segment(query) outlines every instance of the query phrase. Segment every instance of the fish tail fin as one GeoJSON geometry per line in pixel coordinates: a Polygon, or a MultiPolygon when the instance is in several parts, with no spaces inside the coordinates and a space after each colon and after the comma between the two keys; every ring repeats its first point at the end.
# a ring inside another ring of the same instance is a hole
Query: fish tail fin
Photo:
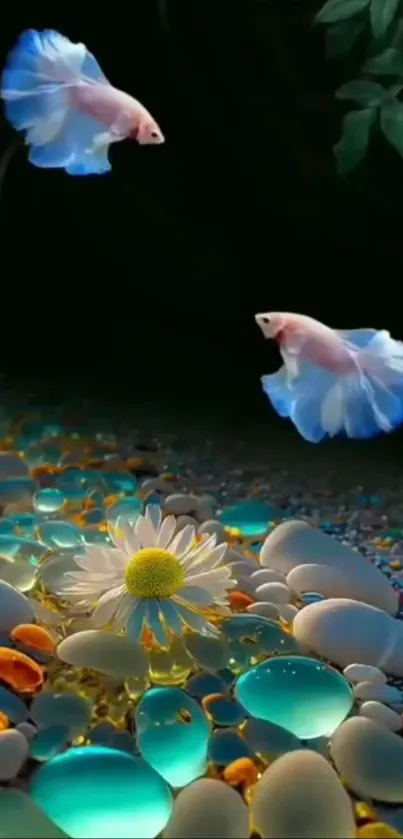
{"type": "Polygon", "coordinates": [[[343,373],[330,371],[310,362],[299,360],[297,375],[290,376],[285,366],[276,374],[264,377],[263,386],[274,407],[280,415],[291,419],[302,436],[310,442],[319,442],[324,438],[344,434],[353,439],[369,439],[381,433],[388,433],[403,423],[403,343],[393,340],[387,331],[359,330],[345,333],[343,338],[356,353],[355,357],[356,365],[354,369],[343,373]]]}
{"type": "Polygon", "coordinates": [[[98,121],[76,111],[72,103],[71,90],[81,81],[108,83],[95,59],[88,51],[84,44],[74,44],[54,30],[37,31],[28,29],[20,37],[7,59],[1,82],[1,95],[4,101],[6,117],[16,129],[24,131],[26,143],[31,146],[29,158],[34,165],[44,168],[63,168],[73,174],[86,174],[107,171],[110,167],[107,157],[107,148],[93,150],[95,138],[105,129],[98,121]]]}

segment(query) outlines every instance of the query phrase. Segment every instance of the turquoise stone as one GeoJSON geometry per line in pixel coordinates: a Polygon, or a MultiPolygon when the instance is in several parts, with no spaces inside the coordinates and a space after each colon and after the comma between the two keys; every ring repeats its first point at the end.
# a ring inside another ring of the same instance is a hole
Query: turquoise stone
{"type": "Polygon", "coordinates": [[[136,728],[138,749],[146,761],[173,787],[183,787],[205,773],[207,765],[208,742],[210,735],[210,725],[200,705],[191,697],[179,688],[155,688],[146,692],[138,704],[136,711],[136,728]]]}
{"type": "Polygon", "coordinates": [[[217,729],[212,734],[209,745],[209,754],[212,761],[216,764],[223,766],[228,765],[237,760],[243,758],[253,758],[253,753],[247,743],[236,729],[217,729]]]}
{"type": "Polygon", "coordinates": [[[224,508],[220,516],[220,520],[223,526],[239,529],[244,538],[255,539],[263,536],[270,531],[270,521],[277,516],[276,515],[274,508],[262,502],[256,501],[242,501],[232,506],[224,508]]]}
{"type": "Polygon", "coordinates": [[[348,682],[338,671],[315,659],[299,656],[292,657],[278,657],[264,661],[238,678],[235,688],[235,695],[251,716],[274,723],[286,729],[299,738],[307,740],[332,733],[350,712],[354,699],[354,694],[348,682]]]}
{"type": "Polygon", "coordinates": [[[31,790],[32,799],[56,825],[73,839],[153,839],[163,830],[169,819],[172,811],[172,796],[167,783],[142,758],[134,757],[126,752],[101,746],[73,748],[42,765],[34,775],[31,790]]]}
{"type": "Polygon", "coordinates": [[[228,641],[231,656],[229,662],[229,668],[237,672],[253,665],[259,657],[271,655],[275,653],[300,653],[300,648],[296,640],[278,624],[262,616],[247,614],[238,614],[225,621],[222,630],[228,641]]]}
{"type": "Polygon", "coordinates": [[[106,508],[106,517],[109,523],[113,526],[116,524],[118,518],[121,517],[130,524],[134,525],[138,518],[142,514],[143,508],[143,504],[140,498],[133,497],[127,497],[129,498],[124,498],[106,508]]]}
{"type": "Polygon", "coordinates": [[[39,728],[47,728],[51,726],[66,726],[69,733],[73,736],[78,736],[83,734],[90,723],[92,714],[92,704],[84,697],[74,693],[54,693],[50,691],[42,691],[33,701],[30,708],[30,717],[39,728]]]}
{"type": "Polygon", "coordinates": [[[50,759],[60,752],[65,747],[69,737],[69,730],[68,726],[58,725],[45,727],[37,733],[33,739],[31,745],[31,757],[38,761],[46,761],[50,759]]]}
{"type": "Polygon", "coordinates": [[[38,539],[51,550],[58,551],[80,547],[82,544],[82,538],[80,529],[70,522],[61,520],[44,521],[38,528],[38,539]]]}
{"type": "Polygon", "coordinates": [[[44,488],[35,493],[33,500],[33,505],[35,510],[43,514],[51,514],[60,510],[63,506],[65,502],[65,498],[62,492],[56,488],[44,488]]]}

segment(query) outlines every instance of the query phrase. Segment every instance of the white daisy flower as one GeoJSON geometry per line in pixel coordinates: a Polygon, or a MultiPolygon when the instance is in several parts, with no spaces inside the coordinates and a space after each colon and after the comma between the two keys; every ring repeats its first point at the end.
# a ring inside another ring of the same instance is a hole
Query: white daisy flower
{"type": "Polygon", "coordinates": [[[111,623],[117,631],[125,629],[130,636],[137,639],[145,626],[151,629],[157,641],[164,647],[168,644],[167,631],[180,636],[188,626],[198,632],[215,632],[206,614],[214,608],[220,613],[227,604],[227,591],[235,585],[230,568],[222,563],[228,544],[216,545],[216,536],[212,535],[199,544],[195,543],[195,528],[188,525],[176,534],[176,519],[171,515],[163,520],[159,506],[148,505],[145,514],[139,517],[134,526],[121,518],[108,531],[115,547],[100,545],[86,545],[84,554],[74,558],[79,570],[65,573],[57,588],[57,593],[67,599],[80,597],[89,609],[93,608],[92,621],[94,626],[101,627],[111,623]]]}

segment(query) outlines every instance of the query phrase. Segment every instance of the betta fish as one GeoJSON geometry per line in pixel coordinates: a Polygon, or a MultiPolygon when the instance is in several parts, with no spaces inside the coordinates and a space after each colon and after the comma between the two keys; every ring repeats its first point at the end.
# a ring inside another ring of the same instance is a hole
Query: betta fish
{"type": "Polygon", "coordinates": [[[262,376],[263,389],[279,415],[290,419],[304,438],[310,442],[318,442],[327,437],[343,434],[356,439],[371,438],[382,432],[390,432],[403,422],[403,343],[392,339],[388,331],[375,329],[335,330],[307,316],[292,313],[271,312],[254,315],[265,337],[277,341],[284,364],[277,373],[262,376]]]}
{"type": "Polygon", "coordinates": [[[111,170],[108,154],[110,144],[130,137],[140,145],[164,143],[164,138],[158,125],[143,105],[128,94],[112,86],[104,75],[95,58],[82,43],[74,43],[54,30],[37,31],[29,30],[22,34],[7,59],[1,82],[1,95],[5,103],[5,115],[16,129],[25,131],[25,142],[30,146],[29,161],[40,168],[61,168],[71,175],[103,174],[111,170]]]}

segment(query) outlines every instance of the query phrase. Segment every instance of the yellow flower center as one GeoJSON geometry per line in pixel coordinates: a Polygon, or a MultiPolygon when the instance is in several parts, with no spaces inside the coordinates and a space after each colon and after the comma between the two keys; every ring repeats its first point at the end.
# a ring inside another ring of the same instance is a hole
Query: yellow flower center
{"type": "Polygon", "coordinates": [[[172,554],[164,549],[154,548],[147,548],[141,550],[134,555],[126,568],[125,581],[126,589],[131,596],[141,598],[167,598],[173,596],[185,583],[185,573],[178,559],[172,554]]]}

